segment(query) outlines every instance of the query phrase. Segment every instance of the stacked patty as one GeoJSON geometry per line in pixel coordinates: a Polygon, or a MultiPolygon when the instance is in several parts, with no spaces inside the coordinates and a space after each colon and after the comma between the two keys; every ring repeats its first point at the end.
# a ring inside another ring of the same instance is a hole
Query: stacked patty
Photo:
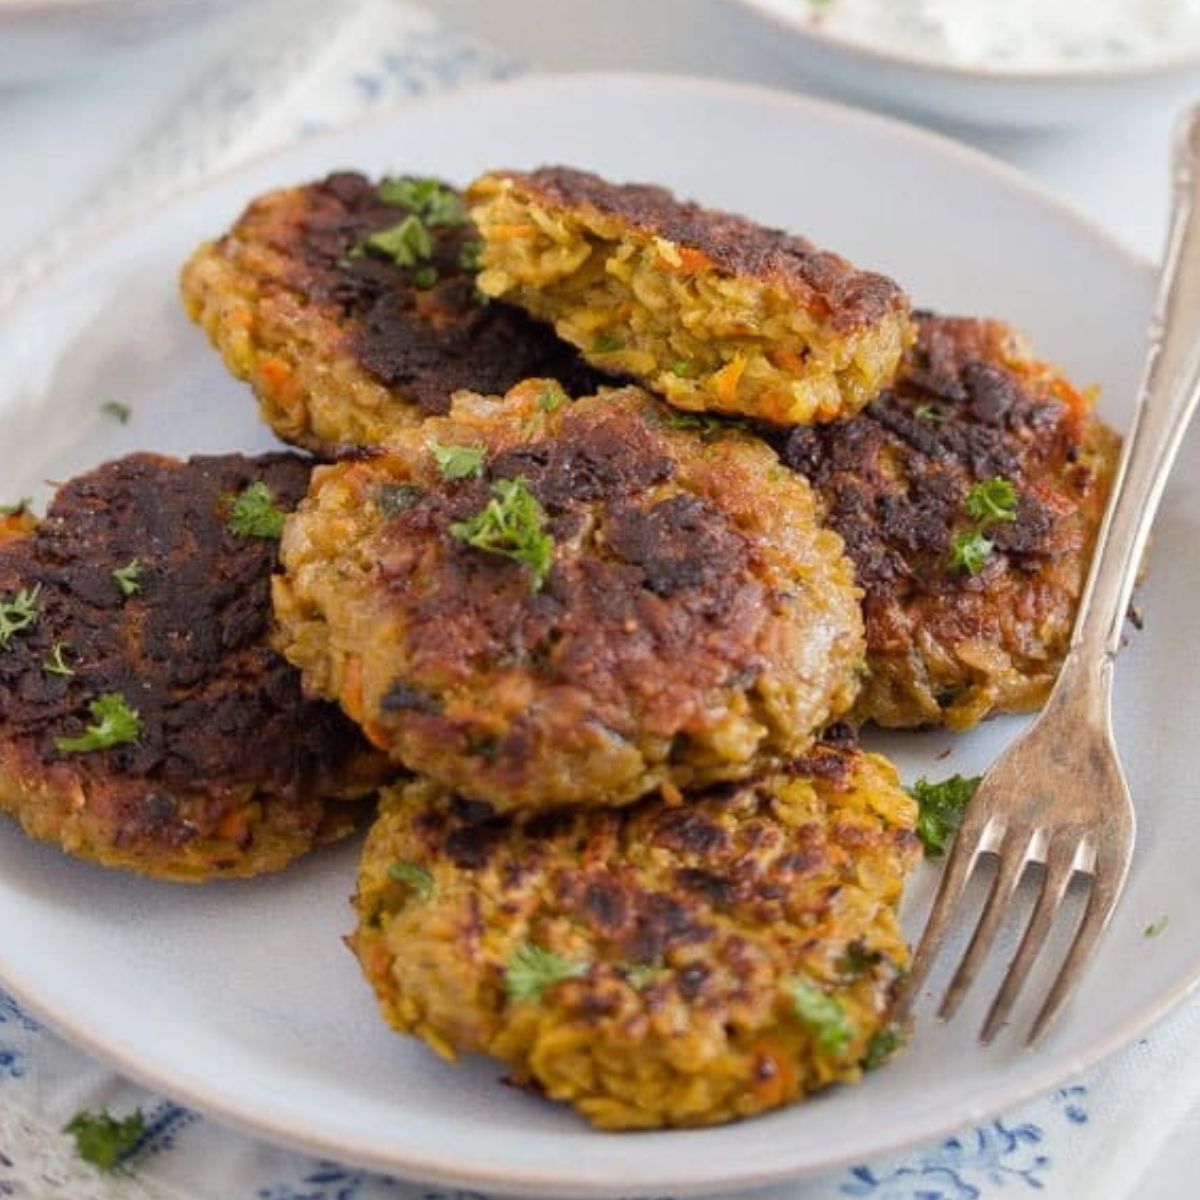
{"type": "Polygon", "coordinates": [[[200,457],[184,462],[143,453],[108,464],[62,487],[43,521],[9,516],[9,536],[0,535],[0,810],[16,818],[30,835],[97,862],[171,880],[190,882],[277,870],[317,845],[347,835],[358,824],[359,805],[392,772],[337,709],[302,696],[299,675],[271,647],[270,575],[276,564],[278,525],[307,489],[310,464],[294,455],[200,457]]]}

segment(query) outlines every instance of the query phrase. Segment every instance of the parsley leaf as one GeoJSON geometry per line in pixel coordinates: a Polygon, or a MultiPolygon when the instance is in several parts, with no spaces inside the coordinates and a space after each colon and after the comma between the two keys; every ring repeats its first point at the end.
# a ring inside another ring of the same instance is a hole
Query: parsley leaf
{"type": "Polygon", "coordinates": [[[70,677],[76,674],[73,668],[66,662],[65,655],[70,648],[69,644],[61,641],[55,643],[51,651],[42,664],[42,669],[45,674],[63,677],[70,677]]]}
{"type": "Polygon", "coordinates": [[[1014,521],[1016,517],[1017,492],[1012,482],[1002,477],[997,477],[975,484],[968,493],[964,505],[966,513],[978,522],[979,530],[985,528],[990,524],[1000,521],[1014,521]]]}
{"type": "Polygon", "coordinates": [[[277,539],[281,537],[286,514],[275,506],[273,494],[264,482],[258,481],[247,487],[235,497],[231,506],[227,522],[228,529],[237,536],[249,538],[277,539]]]}
{"type": "Polygon", "coordinates": [[[458,194],[435,179],[410,176],[387,177],[377,188],[377,197],[386,204],[403,206],[422,217],[429,226],[459,226],[466,223],[466,213],[464,205],[458,194]]]}
{"type": "Polygon", "coordinates": [[[132,411],[128,405],[115,400],[109,400],[101,404],[100,411],[123,425],[128,423],[132,411]]]}
{"type": "Polygon", "coordinates": [[[818,1048],[825,1053],[837,1057],[844,1054],[853,1034],[853,1030],[843,1007],[837,999],[827,994],[814,984],[805,980],[795,980],[787,987],[793,1001],[795,1013],[814,1035],[818,1048]]]}
{"type": "Polygon", "coordinates": [[[121,1121],[103,1111],[97,1114],[81,1110],[63,1129],[74,1139],[78,1156],[105,1172],[112,1172],[124,1157],[128,1155],[145,1132],[145,1120],[140,1108],[121,1121]]]}
{"type": "Polygon", "coordinates": [[[414,267],[431,259],[434,251],[434,240],[420,218],[413,213],[395,226],[367,236],[351,252],[351,257],[361,257],[368,251],[374,251],[402,266],[414,267]]]}
{"type": "Polygon", "coordinates": [[[927,857],[939,857],[944,853],[949,839],[961,822],[964,813],[980,782],[980,776],[967,778],[956,774],[938,783],[930,783],[924,776],[906,790],[920,808],[915,832],[923,843],[927,857]]]}
{"type": "Polygon", "coordinates": [[[588,971],[588,964],[584,962],[573,962],[531,943],[526,943],[516,951],[505,970],[505,985],[508,996],[515,1001],[539,1000],[545,989],[565,980],[582,976],[588,971]]]}
{"type": "Polygon", "coordinates": [[[890,1025],[874,1033],[867,1046],[862,1062],[863,1069],[869,1071],[879,1068],[904,1046],[906,1040],[903,1032],[898,1025],[890,1025]]]}
{"type": "Polygon", "coordinates": [[[0,505],[0,517],[19,516],[28,512],[32,504],[32,499],[29,497],[22,497],[17,502],[12,504],[0,505]]]}
{"type": "Polygon", "coordinates": [[[40,615],[39,602],[41,587],[37,585],[31,589],[24,589],[11,596],[0,597],[0,650],[7,649],[16,634],[24,632],[34,625],[40,615]]]}
{"type": "Polygon", "coordinates": [[[477,446],[455,445],[442,445],[436,442],[430,442],[429,448],[444,479],[452,481],[481,476],[486,455],[485,448],[477,446]]]}
{"type": "Polygon", "coordinates": [[[135,556],[126,566],[113,570],[111,574],[126,599],[141,591],[140,577],[143,569],[139,559],[135,556]]]}
{"type": "Polygon", "coordinates": [[[529,567],[532,574],[534,591],[540,590],[553,564],[554,540],[545,530],[546,513],[522,476],[514,480],[499,480],[492,485],[492,497],[485,508],[470,520],[451,524],[449,531],[454,537],[479,550],[506,557],[529,567]]]}
{"type": "Polygon", "coordinates": [[[408,886],[421,901],[428,901],[433,895],[434,885],[432,876],[427,868],[422,865],[408,861],[400,861],[390,865],[387,872],[388,878],[393,881],[408,886]]]}
{"type": "Polygon", "coordinates": [[[977,529],[956,534],[952,544],[951,562],[953,566],[973,576],[978,575],[984,568],[994,548],[994,542],[984,536],[977,529]]]}
{"type": "Polygon", "coordinates": [[[138,712],[130,707],[120,693],[106,693],[90,703],[87,709],[96,723],[86,727],[84,734],[74,737],[59,737],[55,739],[56,749],[61,753],[81,753],[107,749],[123,744],[136,742],[141,732],[141,724],[138,712]]]}

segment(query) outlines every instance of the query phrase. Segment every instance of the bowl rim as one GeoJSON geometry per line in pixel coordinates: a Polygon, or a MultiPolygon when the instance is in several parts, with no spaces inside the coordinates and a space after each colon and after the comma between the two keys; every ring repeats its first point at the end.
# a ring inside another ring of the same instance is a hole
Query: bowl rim
{"type": "Polygon", "coordinates": [[[807,21],[799,0],[794,15],[790,14],[775,0],[728,0],[760,18],[814,44],[874,66],[900,66],[912,71],[938,76],[948,81],[994,84],[1034,84],[1070,87],[1155,79],[1200,68],[1200,47],[1131,60],[1116,60],[1107,64],[1088,63],[1074,66],[1009,69],[955,63],[931,54],[893,50],[838,34],[807,21]]]}

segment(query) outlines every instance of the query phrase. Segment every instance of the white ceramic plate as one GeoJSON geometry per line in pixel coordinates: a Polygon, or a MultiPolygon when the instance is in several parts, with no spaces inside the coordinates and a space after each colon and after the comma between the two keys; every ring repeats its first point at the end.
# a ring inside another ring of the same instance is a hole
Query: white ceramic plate
{"type": "Polygon", "coordinates": [[[1193,101],[1200,76],[1200,52],[1184,45],[1154,59],[1118,60],[1108,64],[1078,64],[1055,68],[1021,70],[958,64],[932,55],[923,56],[880,43],[852,39],[820,27],[812,0],[732,0],[753,15],[769,47],[790,57],[803,72],[805,80],[821,82],[833,92],[886,108],[955,124],[1042,129],[1121,119],[1140,109],[1181,107],[1193,101]]]}
{"type": "MultiPolygon", "coordinates": [[[[941,1133],[1049,1088],[1139,1033],[1200,979],[1199,752],[1194,731],[1200,688],[1191,648],[1200,643],[1200,610],[1192,596],[1200,565],[1200,444],[1188,445],[1158,528],[1155,575],[1143,598],[1149,624],[1120,662],[1117,721],[1143,828],[1128,895],[1078,1000],[1036,1056],[1005,1036],[987,1053],[972,1046],[990,977],[963,1019],[944,1029],[921,1026],[910,1053],[862,1083],[763,1119],[709,1131],[618,1136],[593,1133],[576,1117],[497,1084],[498,1071],[482,1061],[451,1069],[421,1046],[387,1033],[340,935],[349,930],[356,847],[320,854],[277,877],[192,891],[104,872],[27,841],[9,824],[0,825],[0,979],[61,1033],[154,1087],[265,1137],[430,1181],[558,1197],[731,1191],[848,1162],[941,1133]],[[1169,929],[1151,942],[1142,929],[1165,913],[1169,929]]],[[[5,492],[18,496],[117,454],[146,446],[180,453],[268,447],[250,401],[178,310],[177,266],[197,241],[224,228],[254,193],[342,166],[437,172],[462,181],[487,165],[574,161],[621,179],[655,179],[710,202],[795,228],[902,279],[923,306],[1007,315],[1083,382],[1100,382],[1108,417],[1124,426],[1136,383],[1151,290],[1148,268],[1009,170],[917,130],[850,111],[751,89],[630,77],[566,77],[461,93],[256,163],[142,220],[76,260],[0,322],[0,438],[5,492]],[[132,406],[131,423],[118,427],[98,409],[110,397],[132,406]]],[[[959,739],[933,734],[882,739],[908,776],[978,771],[1017,728],[1009,719],[959,739]]],[[[929,871],[915,885],[907,919],[915,929],[933,876],[929,871]]]]}

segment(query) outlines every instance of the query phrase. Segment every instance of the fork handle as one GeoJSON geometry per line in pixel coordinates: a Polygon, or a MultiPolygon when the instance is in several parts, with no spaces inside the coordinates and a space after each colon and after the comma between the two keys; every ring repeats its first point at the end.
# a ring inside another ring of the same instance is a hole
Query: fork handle
{"type": "Polygon", "coordinates": [[[1135,413],[1116,471],[1107,510],[1099,532],[1089,575],[1082,595],[1064,675],[1073,674],[1072,667],[1107,677],[1120,645],[1125,618],[1164,485],[1200,396],[1200,105],[1184,115],[1177,131],[1173,159],[1173,191],[1171,219],[1154,316],[1150,326],[1148,355],[1135,413]]]}

